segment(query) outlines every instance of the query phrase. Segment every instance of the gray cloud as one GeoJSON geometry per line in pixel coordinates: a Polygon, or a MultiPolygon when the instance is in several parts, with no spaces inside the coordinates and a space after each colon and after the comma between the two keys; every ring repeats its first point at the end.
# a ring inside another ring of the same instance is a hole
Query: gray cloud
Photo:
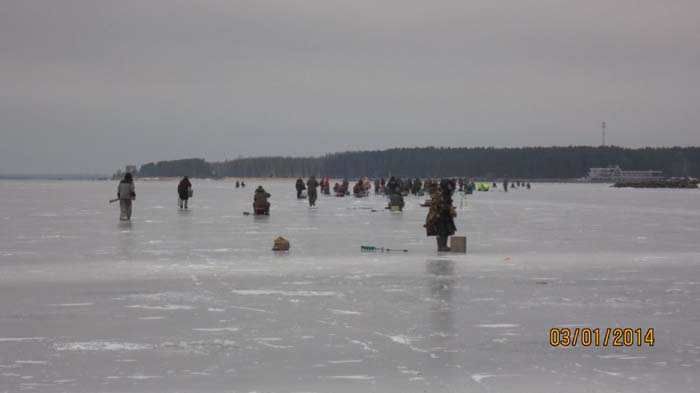
{"type": "Polygon", "coordinates": [[[289,1],[27,1],[13,0],[0,3],[0,172],[108,172],[127,163],[196,156],[213,160],[263,154],[315,155],[333,151],[422,145],[497,146],[599,144],[599,121],[609,121],[609,142],[625,146],[700,144],[697,104],[700,100],[700,29],[696,21],[700,6],[696,1],[633,0],[569,2],[548,0],[406,1],[345,2],[329,0],[289,1]]]}

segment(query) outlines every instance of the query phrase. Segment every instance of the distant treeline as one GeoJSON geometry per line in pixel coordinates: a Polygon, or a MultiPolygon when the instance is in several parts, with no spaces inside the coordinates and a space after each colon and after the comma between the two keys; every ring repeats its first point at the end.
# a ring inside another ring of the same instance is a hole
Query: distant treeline
{"type": "Polygon", "coordinates": [[[355,178],[363,176],[375,177],[392,175],[406,177],[433,177],[452,176],[482,178],[567,179],[584,177],[590,167],[602,167],[610,165],[619,165],[625,170],[662,170],[665,176],[676,177],[700,177],[700,147],[645,148],[635,149],[616,147],[597,147],[571,146],[567,147],[484,148],[399,148],[377,151],[344,152],[309,158],[275,157],[242,158],[221,162],[209,163],[202,159],[187,159],[145,164],[140,169],[139,176],[148,177],[188,176],[197,177],[305,177],[310,175],[355,178]]]}
{"type": "Polygon", "coordinates": [[[141,166],[139,170],[139,176],[146,177],[177,177],[181,176],[200,177],[212,177],[212,164],[209,163],[202,159],[195,158],[193,159],[186,159],[167,161],[161,161],[157,163],[149,163],[141,166]]]}

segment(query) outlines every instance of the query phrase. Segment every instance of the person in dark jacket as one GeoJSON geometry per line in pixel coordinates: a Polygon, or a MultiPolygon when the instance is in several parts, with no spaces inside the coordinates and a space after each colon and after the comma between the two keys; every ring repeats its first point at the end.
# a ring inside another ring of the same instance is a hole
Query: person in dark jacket
{"type": "Polygon", "coordinates": [[[454,190],[454,184],[447,180],[443,180],[432,198],[430,209],[426,218],[426,222],[425,226],[427,236],[436,236],[438,251],[442,252],[450,250],[447,244],[447,239],[456,232],[456,227],[454,221],[454,217],[456,217],[456,211],[452,205],[452,193],[454,190]]]}
{"type": "Polygon", "coordinates": [[[254,197],[254,201],[253,205],[255,214],[262,214],[269,215],[269,212],[271,204],[268,200],[271,196],[270,194],[266,192],[262,186],[260,185],[255,191],[254,197]]]}
{"type": "Polygon", "coordinates": [[[399,181],[393,176],[392,175],[386,184],[386,188],[385,189],[386,193],[390,195],[396,193],[400,193],[401,191],[399,181]]]}
{"type": "Polygon", "coordinates": [[[132,202],[136,197],[132,174],[130,173],[126,173],[122,181],[119,183],[117,196],[119,200],[120,206],[120,220],[130,220],[132,212],[132,202]]]}
{"type": "Polygon", "coordinates": [[[422,195],[422,184],[423,184],[420,178],[417,178],[414,180],[412,193],[415,195],[422,195]]]}
{"type": "Polygon", "coordinates": [[[315,203],[317,199],[317,189],[319,185],[318,181],[316,180],[314,176],[311,176],[307,182],[306,186],[308,187],[308,195],[309,205],[311,206],[315,206],[315,203]]]}
{"type": "Polygon", "coordinates": [[[178,203],[181,210],[184,206],[184,210],[188,208],[188,200],[190,196],[192,186],[187,176],[186,176],[179,182],[177,189],[179,198],[178,203]]]}
{"type": "Polygon", "coordinates": [[[297,199],[302,199],[302,193],[306,188],[306,187],[302,178],[298,178],[296,182],[295,186],[297,193],[297,199]]]}

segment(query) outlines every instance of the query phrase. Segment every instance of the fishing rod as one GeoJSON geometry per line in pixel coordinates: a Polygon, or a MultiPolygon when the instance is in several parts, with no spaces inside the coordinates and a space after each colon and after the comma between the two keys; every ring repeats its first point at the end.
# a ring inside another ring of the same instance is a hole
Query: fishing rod
{"type": "Polygon", "coordinates": [[[408,252],[408,250],[406,249],[393,249],[381,247],[369,246],[361,246],[361,252],[408,252]]]}

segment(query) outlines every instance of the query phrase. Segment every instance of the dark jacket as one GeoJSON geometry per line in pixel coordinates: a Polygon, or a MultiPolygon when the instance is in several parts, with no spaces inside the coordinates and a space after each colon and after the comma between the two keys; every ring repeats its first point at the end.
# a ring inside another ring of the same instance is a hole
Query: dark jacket
{"type": "Polygon", "coordinates": [[[308,187],[308,191],[309,195],[313,194],[315,195],[317,191],[316,189],[319,187],[319,184],[317,180],[313,177],[311,177],[307,182],[306,186],[308,187]]]}
{"type": "Polygon", "coordinates": [[[306,187],[303,180],[300,178],[298,178],[296,182],[295,186],[298,192],[299,191],[306,189],[306,187]]]}
{"type": "Polygon", "coordinates": [[[180,182],[177,189],[180,199],[185,200],[189,198],[189,190],[192,186],[188,178],[183,178],[180,182]]]}
{"type": "Polygon", "coordinates": [[[263,186],[259,186],[256,190],[254,196],[254,207],[259,208],[269,208],[270,204],[267,198],[271,197],[271,195],[265,191],[262,187],[263,186]]]}

